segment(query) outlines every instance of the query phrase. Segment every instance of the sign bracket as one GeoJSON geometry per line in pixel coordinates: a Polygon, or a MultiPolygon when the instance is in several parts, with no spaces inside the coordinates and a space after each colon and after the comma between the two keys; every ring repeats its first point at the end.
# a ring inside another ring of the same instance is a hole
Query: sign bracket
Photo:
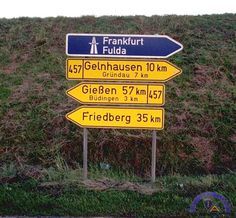
{"type": "Polygon", "coordinates": [[[88,132],[87,128],[83,128],[83,180],[87,180],[88,176],[88,157],[87,159],[88,153],[88,132]]]}
{"type": "Polygon", "coordinates": [[[154,129],[152,132],[152,158],[151,162],[152,160],[151,167],[151,182],[154,183],[156,178],[156,151],[157,137],[156,132],[154,129]]]}

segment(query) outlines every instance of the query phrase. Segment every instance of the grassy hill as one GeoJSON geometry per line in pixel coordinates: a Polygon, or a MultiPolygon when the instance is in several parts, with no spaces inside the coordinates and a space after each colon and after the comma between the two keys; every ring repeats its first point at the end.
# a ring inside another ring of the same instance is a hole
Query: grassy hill
{"type": "MultiPolygon", "coordinates": [[[[157,34],[167,34],[184,45],[184,50],[173,56],[170,60],[183,69],[183,74],[166,84],[166,115],[165,130],[158,132],[158,163],[157,173],[161,175],[177,173],[188,174],[219,173],[236,168],[236,106],[235,102],[236,94],[235,82],[236,70],[236,15],[231,14],[207,16],[159,16],[145,17],[141,16],[129,17],[100,17],[62,18],[64,17],[42,19],[36,18],[0,19],[0,122],[0,165],[14,163],[19,166],[26,164],[31,165],[56,166],[58,161],[65,161],[70,167],[74,167],[81,162],[82,144],[82,129],[67,121],[63,116],[68,112],[77,107],[78,103],[70,99],[65,95],[65,91],[77,83],[65,80],[65,35],[70,32],[97,33],[157,34]]],[[[89,137],[89,157],[90,163],[108,162],[114,167],[133,170],[137,175],[147,176],[149,172],[150,162],[151,135],[149,131],[99,130],[91,130],[89,137]]]]}
{"type": "MultiPolygon", "coordinates": [[[[1,184],[31,178],[41,181],[46,177],[51,181],[59,181],[72,178],[78,180],[76,170],[81,168],[82,160],[82,129],[76,126],[65,119],[65,114],[76,108],[79,104],[65,95],[66,90],[79,82],[67,81],[65,77],[65,34],[70,33],[165,34],[175,39],[184,45],[184,50],[168,59],[183,70],[183,74],[173,80],[166,83],[166,105],[165,129],[158,132],[157,153],[157,174],[161,176],[168,175],[194,175],[232,173],[236,168],[236,14],[230,14],[206,16],[158,16],[110,17],[52,18],[42,19],[36,18],[0,19],[0,175],[1,184]]],[[[91,175],[100,174],[97,170],[101,162],[109,163],[113,172],[118,172],[118,179],[122,178],[138,181],[141,176],[143,180],[150,176],[151,148],[151,132],[144,130],[119,130],[89,129],[89,159],[91,175]],[[127,171],[134,177],[128,176],[119,173],[127,171]]],[[[25,192],[33,189],[27,186],[22,190],[18,186],[2,187],[1,193],[5,193],[1,199],[0,214],[26,214],[38,214],[37,209],[30,211],[20,203],[24,198],[34,200],[32,194],[28,198],[25,192]],[[4,212],[9,202],[14,202],[12,212],[4,212]],[[14,198],[8,194],[10,189],[17,190],[14,198]]],[[[175,198],[182,202],[173,209],[174,203],[169,201],[170,208],[165,210],[153,209],[156,203],[165,202],[161,199],[152,200],[144,196],[144,211],[135,210],[141,207],[141,202],[136,201],[134,208],[128,204],[114,210],[114,214],[153,214],[174,211],[183,213],[183,208],[191,201],[180,197],[182,193],[175,198]],[[151,200],[154,205],[148,206],[151,200]]],[[[192,196],[200,191],[221,188],[223,194],[226,189],[229,195],[235,191],[235,174],[231,177],[223,177],[204,189],[198,189],[192,196]],[[232,184],[222,185],[224,181],[232,181],[232,184]]],[[[35,207],[44,208],[40,202],[51,204],[51,200],[39,190],[35,190],[42,194],[36,200],[35,207]]],[[[88,206],[72,213],[69,209],[57,214],[85,214],[94,215],[88,206]]],[[[173,197],[170,193],[175,189],[168,189],[163,199],[167,196],[170,201],[173,197]]],[[[66,198],[51,205],[64,202],[65,208],[69,206],[66,198]]],[[[121,192],[118,202],[122,202],[125,194],[121,192]]],[[[143,198],[139,195],[132,194],[131,199],[143,198]]],[[[75,197],[65,191],[65,195],[70,199],[75,197]]],[[[104,208],[98,214],[108,214],[104,208]]],[[[96,193],[89,194],[101,199],[96,193]]],[[[166,184],[164,180],[160,187],[165,187],[166,184]]],[[[109,199],[104,193],[105,202],[109,199]]],[[[83,192],[86,197],[88,192],[83,192]]]]}

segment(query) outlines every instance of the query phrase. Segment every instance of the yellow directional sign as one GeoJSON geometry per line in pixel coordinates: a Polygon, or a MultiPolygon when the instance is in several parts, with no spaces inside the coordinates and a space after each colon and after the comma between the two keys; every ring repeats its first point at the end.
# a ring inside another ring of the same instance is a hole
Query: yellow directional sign
{"type": "Polygon", "coordinates": [[[114,128],[137,129],[151,129],[160,130],[164,128],[164,108],[152,108],[122,107],[106,107],[82,106],[71,112],[66,115],[67,119],[84,128],[114,128]]]}
{"type": "Polygon", "coordinates": [[[182,70],[171,63],[165,60],[132,60],[110,59],[94,59],[84,58],[82,59],[67,59],[66,75],[67,79],[76,80],[80,80],[84,79],[91,80],[124,80],[145,82],[149,81],[158,82],[156,81],[165,82],[171,79],[180,74],[181,74],[182,70]]]}
{"type": "Polygon", "coordinates": [[[164,105],[165,90],[165,86],[162,84],[151,84],[145,85],[147,84],[121,83],[92,83],[81,83],[67,91],[67,95],[82,103],[93,104],[131,104],[160,105],[164,105]]]}

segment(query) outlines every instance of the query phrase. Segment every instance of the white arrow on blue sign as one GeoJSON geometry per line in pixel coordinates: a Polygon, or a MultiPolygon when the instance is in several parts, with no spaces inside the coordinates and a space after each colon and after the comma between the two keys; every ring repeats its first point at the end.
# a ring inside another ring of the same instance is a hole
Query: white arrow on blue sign
{"type": "Polygon", "coordinates": [[[133,35],[111,34],[77,34],[71,33],[66,35],[66,54],[69,56],[78,56],[115,57],[145,58],[166,58],[178,52],[183,49],[183,45],[168,36],[164,35],[133,35]]]}

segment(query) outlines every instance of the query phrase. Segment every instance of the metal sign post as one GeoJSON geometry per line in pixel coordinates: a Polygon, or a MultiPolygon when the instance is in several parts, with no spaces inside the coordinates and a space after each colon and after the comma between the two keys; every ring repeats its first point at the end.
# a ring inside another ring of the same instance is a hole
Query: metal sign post
{"type": "Polygon", "coordinates": [[[87,158],[88,154],[88,130],[85,128],[83,128],[83,180],[87,180],[88,170],[87,158]]]}
{"type": "Polygon", "coordinates": [[[151,162],[152,160],[151,169],[151,182],[153,183],[155,182],[156,174],[156,143],[157,139],[156,132],[155,130],[153,131],[152,132],[152,158],[151,162]]]}

